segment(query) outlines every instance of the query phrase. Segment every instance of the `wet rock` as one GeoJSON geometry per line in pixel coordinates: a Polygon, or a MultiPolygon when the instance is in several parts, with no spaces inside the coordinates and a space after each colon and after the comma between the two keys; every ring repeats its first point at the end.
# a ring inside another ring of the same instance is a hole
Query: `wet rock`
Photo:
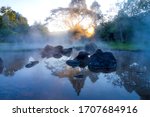
{"type": "Polygon", "coordinates": [[[66,64],[73,67],[78,67],[83,68],[87,66],[88,66],[89,70],[92,72],[102,72],[106,73],[115,71],[117,66],[117,62],[115,58],[111,52],[102,52],[102,50],[98,49],[97,49],[95,53],[89,57],[89,53],[87,52],[82,51],[80,52],[79,53],[73,60],[70,60],[66,61],[66,64]]]}
{"type": "Polygon", "coordinates": [[[96,44],[94,43],[89,43],[85,45],[85,51],[91,54],[95,53],[95,52],[98,48],[96,44]]]}
{"type": "Polygon", "coordinates": [[[2,73],[4,68],[3,61],[0,57],[0,75],[2,73]]]}
{"type": "Polygon", "coordinates": [[[88,55],[90,54],[87,52],[81,51],[82,52],[79,52],[78,56],[73,60],[75,60],[79,61],[80,65],[79,63],[79,67],[83,68],[87,66],[89,59],[88,55]]]}
{"type": "Polygon", "coordinates": [[[26,68],[30,68],[34,66],[40,62],[38,61],[32,61],[26,65],[25,66],[26,68]]]}
{"type": "Polygon", "coordinates": [[[86,67],[88,63],[89,57],[88,58],[89,53],[82,51],[78,53],[80,54],[76,55],[78,56],[76,57],[72,60],[70,60],[66,61],[66,64],[73,67],[81,67],[82,68],[86,67]]]}
{"type": "Polygon", "coordinates": [[[62,57],[62,54],[60,53],[55,53],[54,52],[53,57],[58,59],[62,57]]]}
{"type": "Polygon", "coordinates": [[[80,65],[79,61],[75,60],[68,60],[67,59],[66,64],[74,68],[79,66],[80,65]]]}
{"type": "Polygon", "coordinates": [[[41,54],[43,59],[44,58],[46,57],[47,58],[55,57],[53,58],[62,58],[60,57],[65,56],[69,57],[70,56],[72,52],[72,48],[70,48],[64,49],[63,46],[60,45],[55,47],[48,45],[43,49],[43,50],[41,54]]]}
{"type": "Polygon", "coordinates": [[[53,57],[53,53],[54,47],[49,45],[47,45],[43,50],[41,54],[42,58],[48,57],[47,58],[53,57]]]}
{"type": "Polygon", "coordinates": [[[90,71],[95,72],[106,72],[104,73],[115,71],[117,66],[117,62],[115,58],[111,52],[102,52],[99,48],[90,58],[88,63],[88,67],[90,71]]]}
{"type": "Polygon", "coordinates": [[[56,53],[60,53],[61,54],[63,50],[63,46],[59,45],[59,46],[54,47],[53,51],[56,53]]]}
{"type": "Polygon", "coordinates": [[[68,49],[63,49],[62,52],[63,55],[68,57],[71,56],[71,55],[73,48],[66,48],[68,49]]]}

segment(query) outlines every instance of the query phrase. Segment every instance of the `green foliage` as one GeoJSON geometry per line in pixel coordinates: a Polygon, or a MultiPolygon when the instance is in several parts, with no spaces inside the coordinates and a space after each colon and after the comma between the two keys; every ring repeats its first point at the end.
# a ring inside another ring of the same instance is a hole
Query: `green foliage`
{"type": "MultiPolygon", "coordinates": [[[[29,26],[27,22],[27,19],[20,14],[16,12],[9,7],[1,7],[0,10],[0,41],[4,41],[4,38],[7,42],[8,40],[8,38],[12,36],[12,37],[16,36],[14,37],[18,37],[23,34],[26,34],[28,31],[29,26]]],[[[12,41],[14,40],[10,40],[8,41],[12,41]]]]}
{"type": "Polygon", "coordinates": [[[124,12],[125,13],[129,15],[130,16],[134,16],[144,12],[150,11],[150,0],[128,0],[128,1],[123,3],[123,8],[122,9],[124,12]]]}
{"type": "Polygon", "coordinates": [[[113,41],[107,43],[112,49],[119,50],[133,51],[136,51],[144,48],[140,48],[134,44],[129,42],[124,43],[120,42],[111,42],[113,41]]]}
{"type": "Polygon", "coordinates": [[[132,28],[131,21],[129,17],[124,15],[122,15],[120,16],[115,18],[113,21],[105,22],[101,25],[99,26],[97,30],[97,34],[100,35],[101,38],[106,41],[115,41],[126,42],[130,41],[133,33],[132,32],[132,28]]]}
{"type": "Polygon", "coordinates": [[[103,40],[108,41],[112,41],[126,43],[137,40],[135,37],[137,38],[135,32],[141,33],[140,32],[144,31],[143,32],[140,36],[139,34],[138,37],[142,37],[143,36],[145,38],[150,37],[148,36],[146,37],[146,33],[147,35],[150,31],[149,30],[150,24],[149,26],[150,10],[150,1],[148,0],[129,0],[126,2],[124,2],[119,5],[122,6],[118,13],[118,14],[114,19],[113,21],[105,22],[104,22],[99,26],[97,28],[97,35],[99,35],[103,40]]]}

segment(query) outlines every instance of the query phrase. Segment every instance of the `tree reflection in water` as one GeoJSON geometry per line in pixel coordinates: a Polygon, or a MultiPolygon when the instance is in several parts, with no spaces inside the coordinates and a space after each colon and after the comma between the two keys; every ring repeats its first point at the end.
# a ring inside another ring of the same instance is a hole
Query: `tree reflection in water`
{"type": "Polygon", "coordinates": [[[16,72],[24,68],[24,66],[28,63],[29,59],[31,56],[35,58],[36,60],[36,57],[30,52],[10,52],[12,53],[7,52],[3,52],[2,54],[1,52],[1,55],[3,59],[0,59],[0,71],[3,75],[8,76],[14,76],[16,72]]]}

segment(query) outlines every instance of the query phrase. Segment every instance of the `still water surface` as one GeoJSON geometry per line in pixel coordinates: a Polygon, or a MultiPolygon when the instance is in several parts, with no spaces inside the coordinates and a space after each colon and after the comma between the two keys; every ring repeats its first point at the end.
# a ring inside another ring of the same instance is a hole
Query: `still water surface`
{"type": "Polygon", "coordinates": [[[73,99],[77,100],[88,99],[102,100],[113,99],[133,99],[137,100],[142,99],[150,99],[150,61],[149,63],[150,57],[149,52],[134,52],[116,51],[112,51],[117,59],[118,65],[116,71],[111,73],[92,73],[86,69],[80,70],[82,69],[72,69],[65,65],[65,61],[70,58],[64,57],[60,59],[56,59],[52,58],[48,59],[42,59],[40,56],[40,51],[10,51],[12,52],[0,51],[0,57],[2,60],[4,67],[0,67],[0,99],[27,99],[25,100],[34,99],[67,99],[71,100],[73,99]],[[34,60],[38,60],[40,63],[30,68],[25,67],[26,64],[34,60]],[[84,74],[84,78],[75,78],[74,76],[80,73],[84,74]]]}

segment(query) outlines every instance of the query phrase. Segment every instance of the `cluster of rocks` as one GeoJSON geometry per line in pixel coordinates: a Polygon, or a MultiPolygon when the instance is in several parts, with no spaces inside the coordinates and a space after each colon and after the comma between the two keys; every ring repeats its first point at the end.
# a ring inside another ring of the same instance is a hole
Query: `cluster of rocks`
{"type": "Polygon", "coordinates": [[[50,45],[47,45],[43,50],[41,54],[42,56],[42,58],[52,58],[50,57],[58,58],[62,58],[60,57],[65,56],[69,57],[71,54],[73,49],[71,48],[62,48],[64,47],[60,45],[55,47],[54,47],[50,45]]]}
{"type": "MultiPolygon", "coordinates": [[[[72,60],[68,60],[67,59],[66,64],[74,68],[77,67],[83,68],[88,67],[89,70],[93,72],[110,72],[115,71],[117,66],[117,62],[115,58],[111,52],[102,52],[102,50],[97,48],[96,44],[92,43],[89,43],[85,45],[85,47],[81,50],[80,51],[76,57],[72,60]]],[[[42,58],[52,58],[50,57],[58,58],[56,59],[63,57],[61,56],[65,56],[70,57],[72,53],[73,49],[74,48],[62,48],[64,47],[60,45],[58,46],[54,46],[48,45],[43,49],[41,54],[42,58]]],[[[28,68],[29,68],[38,63],[36,62],[32,62],[25,66],[28,68]]]]}
{"type": "Polygon", "coordinates": [[[110,72],[115,71],[117,66],[117,62],[115,58],[111,52],[103,52],[99,49],[97,49],[95,53],[91,55],[88,52],[84,51],[79,52],[79,54],[72,60],[70,60],[66,61],[66,64],[74,68],[75,67],[79,67],[83,68],[87,66],[88,66],[88,69],[93,72],[110,72]]]}

